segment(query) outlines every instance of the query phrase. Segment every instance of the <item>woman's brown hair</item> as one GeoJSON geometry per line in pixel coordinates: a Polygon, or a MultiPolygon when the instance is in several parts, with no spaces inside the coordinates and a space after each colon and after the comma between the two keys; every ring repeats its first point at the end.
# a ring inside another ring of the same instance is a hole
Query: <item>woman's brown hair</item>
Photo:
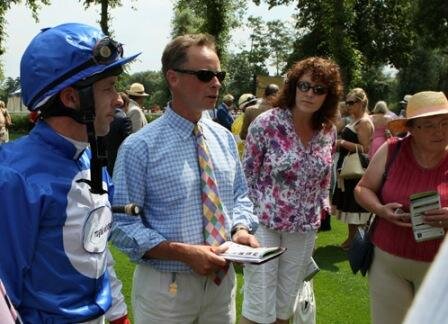
{"type": "Polygon", "coordinates": [[[297,62],[289,69],[285,83],[275,103],[280,108],[292,110],[295,106],[296,92],[298,80],[306,73],[311,72],[313,81],[321,83],[328,88],[325,100],[320,109],[313,114],[312,119],[312,128],[319,131],[323,127],[327,128],[332,127],[336,120],[338,103],[343,93],[343,88],[339,66],[333,60],[319,57],[310,57],[297,62]]]}

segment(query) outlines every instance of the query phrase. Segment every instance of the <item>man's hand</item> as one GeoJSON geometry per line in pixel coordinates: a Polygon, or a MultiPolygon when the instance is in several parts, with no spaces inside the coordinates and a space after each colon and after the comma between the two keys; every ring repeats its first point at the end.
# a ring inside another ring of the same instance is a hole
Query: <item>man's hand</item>
{"type": "Polygon", "coordinates": [[[241,244],[250,246],[256,248],[260,246],[255,236],[251,234],[246,230],[244,229],[240,229],[242,230],[239,230],[233,235],[232,240],[233,242],[241,244]]]}
{"type": "Polygon", "coordinates": [[[222,253],[228,248],[222,245],[217,247],[204,245],[190,245],[183,261],[191,267],[195,273],[206,276],[207,275],[215,273],[216,271],[225,266],[227,261],[222,257],[216,254],[222,253]]]}

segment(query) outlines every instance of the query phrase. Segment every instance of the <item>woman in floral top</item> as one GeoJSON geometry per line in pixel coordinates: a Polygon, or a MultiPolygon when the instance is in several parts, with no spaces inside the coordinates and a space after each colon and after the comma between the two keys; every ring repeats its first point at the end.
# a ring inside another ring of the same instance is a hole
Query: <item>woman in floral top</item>
{"type": "Polygon", "coordinates": [[[255,214],[259,216],[260,226],[256,233],[257,238],[262,246],[286,246],[288,251],[280,257],[262,265],[245,267],[244,299],[241,323],[287,323],[293,312],[295,299],[304,279],[306,267],[312,255],[316,233],[320,225],[320,215],[324,209],[330,211],[329,194],[332,160],[332,151],[336,138],[336,130],[334,124],[339,99],[342,93],[342,85],[339,68],[333,61],[321,58],[313,57],[297,62],[288,72],[286,82],[276,102],[276,107],[262,114],[251,124],[246,141],[246,151],[243,159],[243,163],[255,214]]]}

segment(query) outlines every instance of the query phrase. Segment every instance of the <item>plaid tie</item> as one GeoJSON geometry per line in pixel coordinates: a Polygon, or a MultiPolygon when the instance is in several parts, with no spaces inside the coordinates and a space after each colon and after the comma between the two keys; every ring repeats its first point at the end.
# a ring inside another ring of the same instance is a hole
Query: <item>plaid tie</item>
{"type": "MultiPolygon", "coordinates": [[[[201,176],[201,187],[202,193],[201,197],[203,209],[204,236],[206,244],[213,246],[217,246],[226,241],[227,235],[225,227],[225,218],[221,201],[218,194],[216,182],[213,171],[213,167],[204,138],[201,127],[196,124],[194,128],[194,135],[196,135],[198,159],[201,176]]],[[[229,268],[228,263],[224,268],[216,272],[213,280],[218,286],[226,274],[229,268]]]]}

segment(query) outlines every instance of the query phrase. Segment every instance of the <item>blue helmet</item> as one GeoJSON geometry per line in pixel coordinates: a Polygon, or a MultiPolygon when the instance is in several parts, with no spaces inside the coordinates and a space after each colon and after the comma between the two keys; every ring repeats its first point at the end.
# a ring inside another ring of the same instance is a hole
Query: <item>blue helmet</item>
{"type": "Polygon", "coordinates": [[[29,44],[22,57],[20,67],[20,77],[23,101],[30,111],[36,111],[51,98],[65,88],[114,68],[118,68],[136,58],[140,53],[127,57],[123,57],[122,44],[118,43],[106,36],[98,29],[88,25],[76,23],[69,23],[50,28],[43,29],[29,44]]]}

